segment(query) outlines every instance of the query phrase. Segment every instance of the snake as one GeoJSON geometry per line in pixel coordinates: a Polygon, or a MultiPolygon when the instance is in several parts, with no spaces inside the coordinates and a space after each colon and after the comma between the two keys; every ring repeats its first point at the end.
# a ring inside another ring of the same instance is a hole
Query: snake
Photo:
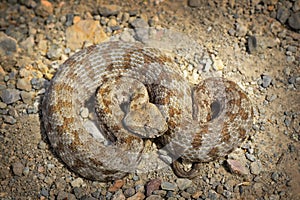
{"type": "Polygon", "coordinates": [[[250,100],[242,89],[234,82],[225,78],[217,77],[208,78],[195,85],[188,82],[177,63],[160,49],[148,47],[138,42],[109,41],[90,46],[74,54],[59,67],[46,90],[42,103],[42,115],[43,125],[53,150],[69,169],[87,179],[105,181],[118,179],[135,170],[141,159],[145,145],[145,140],[152,140],[160,143],[162,148],[167,151],[170,156],[174,160],[173,167],[175,174],[184,177],[191,177],[193,170],[185,171],[179,163],[184,162],[197,164],[214,160],[227,155],[239,146],[246,138],[251,128],[253,115],[253,111],[250,100]],[[87,128],[85,119],[81,117],[82,108],[87,108],[90,114],[89,116],[98,131],[104,136],[104,140],[97,138],[93,132],[87,128]]]}

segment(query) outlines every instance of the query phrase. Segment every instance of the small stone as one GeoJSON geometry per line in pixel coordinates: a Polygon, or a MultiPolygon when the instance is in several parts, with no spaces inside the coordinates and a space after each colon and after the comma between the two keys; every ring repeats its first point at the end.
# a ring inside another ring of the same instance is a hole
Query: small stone
{"type": "Polygon", "coordinates": [[[247,159],[251,161],[252,162],[254,162],[256,159],[254,155],[247,153],[245,155],[247,159]]]}
{"type": "Polygon", "coordinates": [[[17,41],[13,38],[9,36],[8,36],[2,32],[0,32],[0,55],[11,55],[13,53],[17,52],[17,41]]]}
{"type": "Polygon", "coordinates": [[[112,18],[108,21],[107,26],[114,27],[112,26],[117,26],[118,24],[116,20],[117,19],[112,18]]]}
{"type": "Polygon", "coordinates": [[[36,8],[35,13],[36,11],[36,14],[42,17],[47,17],[52,14],[53,14],[53,7],[52,3],[46,0],[41,0],[40,3],[36,8]]]}
{"type": "Polygon", "coordinates": [[[223,194],[224,190],[223,186],[221,184],[217,186],[216,191],[217,193],[222,194],[223,194]]]}
{"type": "Polygon", "coordinates": [[[236,26],[236,30],[235,28],[236,32],[236,36],[241,37],[247,36],[246,35],[248,30],[246,26],[240,23],[237,23],[236,26]]]}
{"type": "Polygon", "coordinates": [[[300,28],[300,11],[299,11],[295,13],[294,13],[289,17],[288,22],[289,26],[294,29],[299,30],[300,28]]]}
{"type": "Polygon", "coordinates": [[[53,60],[58,59],[60,58],[62,53],[62,49],[57,45],[51,45],[51,46],[48,51],[47,54],[47,56],[48,58],[53,60]]]}
{"type": "Polygon", "coordinates": [[[125,190],[124,193],[125,197],[127,198],[133,196],[135,193],[135,189],[133,188],[129,188],[125,190]]]}
{"type": "Polygon", "coordinates": [[[112,200],[125,200],[126,198],[123,193],[121,189],[119,190],[112,196],[112,200]]]}
{"type": "Polygon", "coordinates": [[[5,116],[7,115],[3,116],[3,121],[8,124],[11,124],[12,125],[16,123],[17,121],[15,118],[11,116],[5,116]]]}
{"type": "Polygon", "coordinates": [[[145,19],[140,18],[136,18],[135,20],[130,23],[134,28],[145,28],[149,27],[148,23],[145,21],[143,20],[145,19]]]}
{"type": "Polygon", "coordinates": [[[67,26],[71,26],[73,23],[74,14],[72,13],[68,13],[70,14],[67,14],[65,18],[66,18],[65,25],[67,26]]]}
{"type": "Polygon", "coordinates": [[[257,161],[258,162],[252,162],[250,165],[250,169],[251,173],[255,175],[259,175],[262,170],[262,168],[261,163],[257,161]]]}
{"type": "Polygon", "coordinates": [[[273,181],[277,182],[279,178],[279,173],[277,172],[273,172],[275,173],[272,173],[271,177],[273,181]]]}
{"type": "Polygon", "coordinates": [[[272,81],[272,77],[271,77],[268,75],[263,75],[262,78],[262,85],[265,89],[266,88],[270,85],[272,81]]]}
{"type": "Polygon", "coordinates": [[[72,187],[80,187],[83,183],[83,182],[82,178],[77,178],[71,182],[72,187]]]}
{"type": "Polygon", "coordinates": [[[111,16],[115,16],[118,15],[121,9],[121,7],[117,5],[101,5],[98,10],[101,16],[107,17],[111,16]]]}
{"type": "Polygon", "coordinates": [[[2,93],[1,91],[0,96],[3,102],[7,104],[11,104],[19,100],[20,100],[20,91],[15,89],[4,89],[6,90],[2,90],[2,93]]]}
{"type": "Polygon", "coordinates": [[[255,36],[249,36],[247,42],[248,51],[250,54],[254,53],[257,47],[257,40],[255,36]]]}
{"type": "Polygon", "coordinates": [[[56,200],[76,200],[76,198],[74,194],[68,193],[63,191],[59,191],[61,192],[58,192],[58,194],[56,198],[56,200]]]}
{"type": "Polygon", "coordinates": [[[183,193],[182,191],[180,195],[185,199],[190,199],[191,198],[191,194],[187,192],[183,191],[183,193]]]}
{"type": "Polygon", "coordinates": [[[216,71],[220,71],[224,69],[224,65],[221,59],[217,58],[214,58],[213,61],[213,67],[216,71]]]}
{"type": "Polygon", "coordinates": [[[292,8],[294,12],[296,12],[300,10],[300,0],[296,0],[294,3],[293,7],[292,8]]]}
{"type": "Polygon", "coordinates": [[[23,172],[22,171],[23,175],[27,176],[28,175],[30,171],[29,167],[24,167],[23,172]]]}
{"type": "Polygon", "coordinates": [[[32,50],[35,44],[34,37],[32,34],[31,37],[30,35],[27,39],[23,40],[20,44],[20,48],[21,46],[24,50],[28,51],[32,50]]]}
{"type": "Polygon", "coordinates": [[[48,197],[49,195],[49,193],[47,189],[43,187],[40,192],[41,195],[45,197],[48,197]]]}
{"type": "Polygon", "coordinates": [[[161,184],[161,180],[159,179],[154,179],[152,180],[147,183],[146,190],[146,196],[150,196],[151,195],[153,191],[158,190],[161,184]]]}
{"type": "Polygon", "coordinates": [[[177,189],[177,185],[174,183],[172,183],[164,181],[164,182],[161,183],[161,188],[165,190],[171,191],[175,191],[177,189]]]}
{"type": "Polygon", "coordinates": [[[108,191],[110,192],[114,192],[121,188],[124,184],[124,181],[122,180],[115,180],[113,185],[109,187],[108,191]]]}
{"type": "Polygon", "coordinates": [[[202,3],[201,0],[189,0],[188,2],[188,6],[193,7],[197,7],[201,6],[202,3]]]}
{"type": "Polygon", "coordinates": [[[286,22],[290,15],[290,13],[289,9],[288,9],[285,7],[282,6],[278,8],[276,18],[278,20],[283,24],[286,22]]]}
{"type": "Polygon", "coordinates": [[[241,174],[241,175],[245,175],[249,173],[246,167],[244,167],[244,165],[237,160],[229,159],[226,160],[226,161],[229,168],[232,173],[241,174]]]}
{"type": "Polygon", "coordinates": [[[47,144],[43,141],[41,140],[38,145],[38,148],[43,150],[46,149],[47,144]]]}
{"type": "Polygon", "coordinates": [[[16,87],[21,90],[30,91],[32,88],[30,79],[26,77],[27,78],[22,78],[18,79],[16,87]]]}
{"type": "Polygon", "coordinates": [[[145,199],[148,200],[164,200],[162,199],[164,198],[159,195],[150,195],[150,196],[145,199]]]}
{"type": "Polygon", "coordinates": [[[21,93],[20,93],[22,101],[27,104],[31,104],[34,97],[34,92],[29,92],[21,91],[21,93]]]}
{"type": "Polygon", "coordinates": [[[88,118],[89,114],[89,112],[88,108],[82,108],[80,114],[82,118],[88,118]]]}
{"type": "Polygon", "coordinates": [[[143,193],[139,192],[136,193],[136,194],[131,197],[127,198],[127,200],[141,200],[145,199],[145,195],[143,193]]]}
{"type": "Polygon", "coordinates": [[[203,194],[203,192],[199,190],[197,191],[192,194],[192,198],[197,199],[203,194]]]}
{"type": "Polygon", "coordinates": [[[24,166],[21,162],[17,162],[12,165],[12,170],[14,174],[14,175],[19,176],[21,176],[23,172],[24,166]]]}
{"type": "Polygon", "coordinates": [[[97,44],[107,39],[107,35],[105,33],[103,29],[100,25],[98,21],[90,20],[82,20],[77,23],[67,28],[66,33],[66,41],[67,47],[71,49],[72,50],[81,49],[84,44],[84,43],[88,42],[93,44],[97,44]]]}
{"type": "Polygon", "coordinates": [[[191,186],[193,182],[192,181],[192,180],[184,178],[178,178],[176,181],[176,183],[179,189],[182,190],[182,191],[191,186]]]}
{"type": "MultiPolygon", "coordinates": [[[[287,51],[289,51],[295,53],[297,52],[297,47],[292,45],[290,45],[287,47],[287,51]]],[[[300,1],[299,0],[299,2],[300,2],[300,1]]]]}

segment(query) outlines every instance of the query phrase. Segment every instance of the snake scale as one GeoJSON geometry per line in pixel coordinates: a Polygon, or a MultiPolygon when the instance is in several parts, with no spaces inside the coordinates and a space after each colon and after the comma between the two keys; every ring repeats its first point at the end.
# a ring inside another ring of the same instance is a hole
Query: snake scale
{"type": "MultiPolygon", "coordinates": [[[[137,168],[144,146],[144,139],[157,139],[175,160],[179,158],[183,161],[193,163],[207,162],[226,155],[235,149],[246,137],[251,127],[253,114],[251,103],[243,91],[233,82],[223,78],[209,78],[196,85],[192,85],[184,78],[179,66],[157,49],[146,47],[139,43],[123,42],[115,42],[111,41],[88,47],[76,53],[63,63],[57,71],[46,92],[43,102],[42,112],[44,126],[53,149],[70,169],[88,179],[104,181],[120,178],[137,168]],[[90,112],[95,113],[97,126],[107,141],[103,141],[96,138],[85,128],[84,121],[80,116],[82,108],[92,105],[90,112]]],[[[174,168],[178,174],[184,176],[184,169],[178,169],[177,163],[174,168]]]]}

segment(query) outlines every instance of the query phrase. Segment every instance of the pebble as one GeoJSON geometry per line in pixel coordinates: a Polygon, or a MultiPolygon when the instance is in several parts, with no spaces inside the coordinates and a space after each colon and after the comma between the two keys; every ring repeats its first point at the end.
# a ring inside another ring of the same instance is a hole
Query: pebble
{"type": "Polygon", "coordinates": [[[17,42],[14,38],[13,38],[9,36],[8,36],[2,32],[0,32],[0,55],[11,55],[13,53],[17,52],[17,47],[18,49],[17,42]]]}
{"type": "Polygon", "coordinates": [[[27,78],[22,78],[18,79],[16,87],[21,90],[30,91],[32,88],[30,78],[26,77],[27,78]]]}
{"type": "Polygon", "coordinates": [[[257,162],[252,162],[250,165],[250,169],[251,173],[255,175],[259,175],[262,170],[262,166],[260,162],[256,161],[257,162]]]}
{"type": "Polygon", "coordinates": [[[14,117],[5,115],[3,117],[3,121],[8,124],[11,124],[12,125],[16,123],[17,121],[14,117]]]}
{"type": "Polygon", "coordinates": [[[89,112],[88,108],[84,108],[86,107],[82,108],[80,114],[82,118],[88,118],[89,114],[89,112]]]}
{"type": "Polygon", "coordinates": [[[40,16],[45,18],[52,14],[53,14],[53,10],[54,10],[52,3],[48,2],[50,1],[45,0],[41,0],[39,4],[37,6],[35,10],[36,14],[40,16]]]}
{"type": "Polygon", "coordinates": [[[101,5],[98,10],[100,15],[106,17],[113,16],[111,15],[115,16],[118,15],[121,9],[121,7],[120,6],[111,4],[112,5],[101,5]]]}
{"type": "Polygon", "coordinates": [[[112,196],[112,200],[125,200],[126,198],[123,193],[121,189],[119,190],[112,196]]]}
{"type": "Polygon", "coordinates": [[[55,60],[60,58],[62,53],[62,49],[57,45],[51,45],[46,55],[47,55],[48,58],[52,60],[55,60]]]}
{"type": "Polygon", "coordinates": [[[145,28],[149,27],[148,23],[145,21],[143,20],[145,19],[140,18],[136,18],[135,20],[130,23],[134,28],[145,28]]]}
{"type": "Polygon", "coordinates": [[[83,183],[83,179],[81,178],[76,178],[75,180],[71,181],[72,188],[73,187],[80,187],[83,183]]]}
{"type": "Polygon", "coordinates": [[[184,190],[191,186],[193,183],[193,181],[189,179],[183,178],[178,178],[177,180],[176,178],[176,183],[179,189],[183,191],[184,190]]]}
{"type": "Polygon", "coordinates": [[[147,196],[146,200],[164,200],[162,199],[164,198],[159,195],[152,195],[148,197],[147,196]]]}
{"type": "Polygon", "coordinates": [[[12,166],[12,170],[14,174],[14,175],[19,176],[21,176],[23,172],[24,168],[24,165],[20,162],[15,162],[15,164],[14,162],[12,166]]]}
{"type": "Polygon", "coordinates": [[[127,200],[141,200],[145,199],[145,195],[141,192],[137,192],[136,194],[131,197],[127,198],[127,200]]]}
{"type": "Polygon", "coordinates": [[[0,96],[3,102],[7,104],[11,104],[19,100],[20,100],[21,96],[20,98],[20,91],[15,89],[4,89],[6,90],[2,90],[2,93],[1,91],[0,96]]]}
{"type": "Polygon", "coordinates": [[[268,75],[262,75],[262,85],[265,89],[266,88],[270,85],[272,81],[272,77],[268,75]]]}
{"type": "Polygon", "coordinates": [[[35,94],[33,93],[35,92],[29,92],[21,91],[21,93],[20,93],[22,101],[27,104],[31,104],[35,94]]]}
{"type": "Polygon", "coordinates": [[[74,194],[68,193],[63,191],[59,191],[57,196],[56,199],[57,200],[76,200],[76,198],[74,194]]]}
{"type": "Polygon", "coordinates": [[[255,52],[257,47],[257,40],[255,36],[249,36],[247,40],[248,52],[251,54],[255,52]]]}
{"type": "Polygon", "coordinates": [[[67,47],[74,51],[81,48],[86,42],[94,44],[97,44],[107,39],[107,35],[105,33],[103,29],[100,25],[98,21],[90,20],[82,20],[77,23],[67,28],[66,33],[66,43],[67,47]]]}
{"type": "Polygon", "coordinates": [[[40,192],[40,193],[42,196],[47,197],[49,196],[49,191],[45,188],[43,186],[40,192]]]}
{"type": "Polygon", "coordinates": [[[245,155],[247,159],[251,161],[252,162],[254,162],[256,159],[254,155],[247,153],[245,155]]]}
{"type": "Polygon", "coordinates": [[[279,177],[279,173],[277,172],[273,172],[271,176],[272,180],[276,182],[278,181],[279,177]]]}
{"type": "Polygon", "coordinates": [[[163,181],[161,184],[161,188],[165,190],[172,191],[178,190],[177,189],[177,185],[175,183],[171,183],[166,181],[163,181]]]}
{"type": "Polygon", "coordinates": [[[110,192],[114,192],[121,188],[124,184],[124,181],[122,180],[118,180],[114,181],[114,184],[110,187],[109,187],[108,191],[110,192]]]}
{"type": "Polygon", "coordinates": [[[197,7],[201,6],[202,3],[201,0],[188,0],[188,6],[193,7],[197,7]]]}
{"type": "Polygon", "coordinates": [[[288,22],[289,26],[294,29],[299,30],[300,28],[300,11],[299,11],[295,13],[294,13],[289,17],[288,22]]]}
{"type": "Polygon", "coordinates": [[[146,196],[150,196],[153,192],[153,191],[158,190],[161,184],[161,180],[159,179],[154,179],[152,180],[147,183],[146,190],[146,196]]]}
{"type": "Polygon", "coordinates": [[[127,198],[133,196],[135,193],[135,189],[133,188],[129,188],[125,190],[124,193],[125,197],[127,198]]]}
{"type": "Polygon", "coordinates": [[[229,168],[232,173],[241,174],[241,175],[245,175],[249,173],[247,168],[243,166],[245,165],[240,162],[241,161],[231,159],[227,159],[226,161],[229,168]]]}
{"type": "Polygon", "coordinates": [[[287,7],[280,6],[277,11],[276,19],[278,20],[283,24],[286,22],[290,15],[290,13],[289,9],[285,8],[287,7]]]}

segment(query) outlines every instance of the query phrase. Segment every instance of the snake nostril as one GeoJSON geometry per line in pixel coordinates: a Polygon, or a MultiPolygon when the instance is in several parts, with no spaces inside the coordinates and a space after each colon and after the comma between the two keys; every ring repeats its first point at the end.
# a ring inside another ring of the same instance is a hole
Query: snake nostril
{"type": "Polygon", "coordinates": [[[213,101],[210,106],[211,107],[211,111],[212,115],[211,120],[215,119],[219,114],[221,109],[221,105],[219,101],[217,100],[215,101],[213,101]]]}

